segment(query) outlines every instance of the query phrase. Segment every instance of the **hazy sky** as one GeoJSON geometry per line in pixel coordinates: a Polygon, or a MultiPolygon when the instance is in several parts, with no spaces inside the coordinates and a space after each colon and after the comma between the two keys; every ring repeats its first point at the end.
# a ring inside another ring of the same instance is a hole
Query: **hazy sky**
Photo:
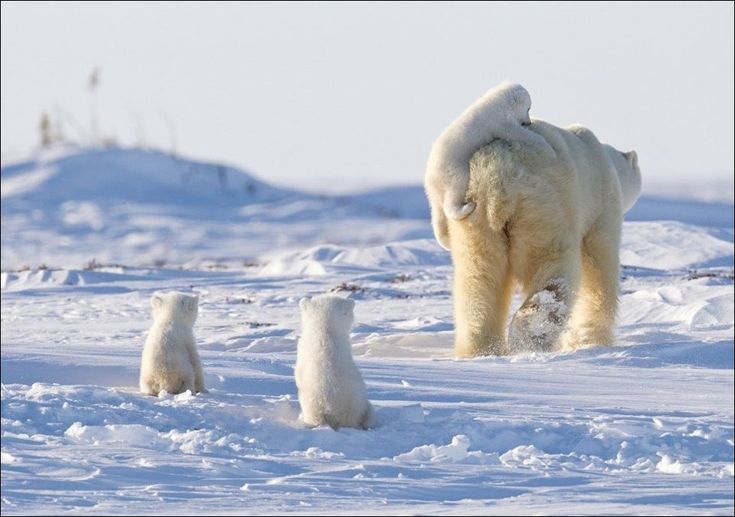
{"type": "Polygon", "coordinates": [[[27,150],[38,141],[38,124],[43,110],[63,116],[66,135],[74,137],[88,131],[91,105],[86,81],[95,65],[101,68],[98,99],[101,132],[129,146],[138,142],[169,149],[175,136],[177,150],[185,156],[229,162],[276,183],[333,191],[388,184],[421,182],[429,146],[441,130],[472,101],[505,78],[524,84],[533,99],[532,115],[562,126],[576,121],[590,127],[599,138],[623,150],[637,149],[645,182],[698,181],[733,177],[733,3],[598,4],[560,3],[397,3],[363,4],[347,3],[57,4],[2,2],[1,152],[6,156],[27,150]]]}

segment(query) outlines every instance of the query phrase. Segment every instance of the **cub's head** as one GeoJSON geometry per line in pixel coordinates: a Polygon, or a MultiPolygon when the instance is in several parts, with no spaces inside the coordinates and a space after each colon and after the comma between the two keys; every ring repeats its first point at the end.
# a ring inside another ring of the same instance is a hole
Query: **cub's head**
{"type": "Polygon", "coordinates": [[[302,298],[299,302],[301,312],[302,326],[315,326],[322,329],[338,333],[348,333],[352,325],[354,318],[354,307],[355,303],[353,300],[331,295],[322,295],[310,299],[306,298],[302,298]]]}
{"type": "Polygon", "coordinates": [[[152,312],[154,320],[165,318],[172,318],[178,319],[192,326],[197,318],[198,310],[198,296],[190,294],[175,292],[157,293],[152,296],[151,301],[152,312]]]}
{"type": "Polygon", "coordinates": [[[505,81],[499,85],[493,90],[497,98],[502,101],[501,104],[507,108],[509,116],[523,125],[529,125],[531,122],[530,118],[531,98],[528,92],[522,85],[505,81]]]}

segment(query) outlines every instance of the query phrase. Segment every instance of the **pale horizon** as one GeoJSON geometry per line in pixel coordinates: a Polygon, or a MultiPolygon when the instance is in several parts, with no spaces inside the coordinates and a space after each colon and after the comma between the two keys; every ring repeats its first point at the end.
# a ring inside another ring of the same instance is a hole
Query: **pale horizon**
{"type": "Polygon", "coordinates": [[[83,141],[90,125],[89,74],[99,66],[98,111],[99,134],[125,146],[141,145],[175,151],[189,158],[227,163],[247,170],[268,182],[314,191],[335,192],[421,182],[429,146],[438,132],[483,92],[506,78],[524,84],[533,98],[532,115],[560,126],[578,122],[590,127],[600,139],[620,149],[638,151],[645,186],[692,183],[733,184],[733,7],[731,3],[643,4],[498,3],[488,4],[219,4],[42,4],[2,3],[2,157],[27,151],[38,144],[41,113],[63,118],[66,137],[83,141]]]}

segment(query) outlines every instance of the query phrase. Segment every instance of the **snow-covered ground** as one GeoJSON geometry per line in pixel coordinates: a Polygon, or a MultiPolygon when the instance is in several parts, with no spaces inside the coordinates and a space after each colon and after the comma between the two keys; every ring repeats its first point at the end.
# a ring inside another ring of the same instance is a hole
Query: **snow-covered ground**
{"type": "Polygon", "coordinates": [[[644,197],[625,222],[618,347],[573,352],[462,360],[453,360],[450,257],[433,241],[422,189],[416,185],[330,199],[275,187],[231,167],[192,162],[149,151],[116,149],[87,151],[69,148],[40,153],[31,160],[2,166],[2,513],[359,513],[534,514],[538,513],[733,514],[733,209],[731,201],[704,202],[682,196],[644,197]],[[299,326],[298,298],[331,291],[356,299],[353,350],[376,410],[379,426],[371,431],[306,429],[300,423],[293,369],[299,326]],[[146,329],[150,326],[149,297],[155,290],[197,291],[201,307],[195,328],[209,394],[147,397],[137,393],[138,368],[146,329]]]}

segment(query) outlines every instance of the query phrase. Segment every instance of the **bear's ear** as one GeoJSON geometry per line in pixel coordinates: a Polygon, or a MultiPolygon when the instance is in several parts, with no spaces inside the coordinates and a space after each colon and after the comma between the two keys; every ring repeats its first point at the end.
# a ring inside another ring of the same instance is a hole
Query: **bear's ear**
{"type": "Polygon", "coordinates": [[[518,84],[510,84],[509,87],[511,96],[510,100],[512,104],[518,106],[531,105],[531,100],[529,95],[525,88],[518,84]]]}
{"type": "Polygon", "coordinates": [[[355,301],[352,299],[348,298],[344,300],[347,302],[347,307],[349,311],[353,311],[355,306],[355,301]]]}
{"type": "Polygon", "coordinates": [[[305,297],[299,300],[299,306],[302,311],[306,311],[309,305],[309,299],[305,297]]]}
{"type": "Polygon", "coordinates": [[[198,297],[184,296],[186,297],[180,297],[178,301],[178,305],[180,309],[186,312],[192,312],[196,310],[198,302],[198,297]]]}
{"type": "Polygon", "coordinates": [[[196,296],[192,296],[187,299],[187,305],[190,312],[192,312],[196,311],[198,307],[198,303],[199,299],[198,295],[194,295],[196,296]]]}
{"type": "Polygon", "coordinates": [[[163,298],[159,295],[153,295],[151,298],[151,306],[154,311],[158,310],[163,304],[163,298]]]}
{"type": "Polygon", "coordinates": [[[631,168],[635,170],[638,169],[638,159],[637,152],[633,150],[628,152],[624,154],[628,163],[631,168]]]}

